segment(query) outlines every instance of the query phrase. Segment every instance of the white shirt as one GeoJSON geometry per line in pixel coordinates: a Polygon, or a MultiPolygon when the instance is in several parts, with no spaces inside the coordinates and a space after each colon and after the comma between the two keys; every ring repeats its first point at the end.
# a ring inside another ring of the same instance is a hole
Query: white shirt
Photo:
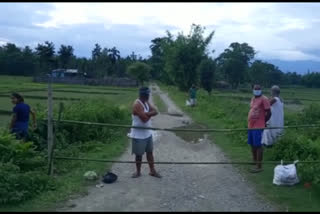
{"type": "MultiPolygon", "coordinates": [[[[145,139],[150,137],[151,135],[152,137],[152,130],[148,129],[143,129],[131,128],[131,131],[128,136],[132,138],[139,139],[145,139]]],[[[147,127],[152,127],[151,119],[150,118],[147,122],[143,122],[137,115],[132,115],[132,126],[147,127]]],[[[149,106],[147,103],[143,104],[138,98],[138,103],[142,105],[145,113],[149,112],[150,107],[149,106]]]]}
{"type": "MultiPolygon", "coordinates": [[[[277,100],[276,101],[272,106],[271,104],[271,117],[268,122],[267,120],[268,127],[283,127],[284,125],[284,109],[283,111],[284,106],[279,97],[273,97],[277,100]]],[[[265,129],[263,133],[262,140],[262,144],[268,145],[272,145],[275,141],[278,136],[282,134],[283,130],[284,129],[265,129]]]]}

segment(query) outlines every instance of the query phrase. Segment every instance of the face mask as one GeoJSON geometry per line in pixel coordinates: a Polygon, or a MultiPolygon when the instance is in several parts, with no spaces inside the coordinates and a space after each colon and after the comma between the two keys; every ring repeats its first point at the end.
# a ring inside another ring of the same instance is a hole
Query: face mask
{"type": "Polygon", "coordinates": [[[255,96],[260,96],[262,93],[262,91],[260,90],[253,90],[254,97],[255,96]]]}

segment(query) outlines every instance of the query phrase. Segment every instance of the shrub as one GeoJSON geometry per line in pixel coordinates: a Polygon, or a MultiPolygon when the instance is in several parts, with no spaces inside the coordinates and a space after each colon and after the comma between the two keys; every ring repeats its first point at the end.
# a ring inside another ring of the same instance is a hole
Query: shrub
{"type": "MultiPolygon", "coordinates": [[[[286,130],[285,135],[278,140],[274,147],[271,151],[271,158],[274,160],[289,160],[312,161],[320,161],[320,128],[310,128],[308,129],[300,129],[298,133],[294,130],[286,130]]],[[[301,180],[307,182],[320,183],[320,168],[319,164],[302,164],[298,164],[298,172],[301,180]]],[[[306,124],[311,123],[315,123],[320,116],[320,111],[318,105],[313,104],[305,109],[298,117],[293,119],[301,122],[298,123],[306,124]]]]}
{"type": "Polygon", "coordinates": [[[21,143],[18,139],[17,141],[14,136],[8,133],[1,133],[0,136],[0,162],[5,163],[9,163],[9,162],[19,167],[19,169],[23,172],[40,168],[44,167],[46,163],[45,158],[43,154],[36,151],[35,152],[35,147],[32,142],[21,143]]]}
{"type": "Polygon", "coordinates": [[[50,177],[46,175],[45,169],[46,161],[45,157],[39,152],[35,151],[35,148],[32,142],[22,143],[12,135],[1,131],[0,136],[0,204],[9,204],[23,201],[37,194],[42,191],[54,188],[54,184],[50,177]]]}
{"type": "Polygon", "coordinates": [[[38,194],[43,191],[47,190],[51,190],[55,188],[53,180],[47,175],[42,171],[32,171],[22,172],[18,166],[14,164],[10,163],[0,163],[0,204],[11,204],[23,201],[28,199],[38,194]]]}
{"type": "MultiPolygon", "coordinates": [[[[100,123],[129,124],[130,114],[127,110],[111,104],[111,105],[105,101],[100,99],[98,100],[93,100],[90,102],[83,101],[74,105],[70,105],[66,107],[63,113],[62,119],[69,120],[87,121],[100,123]]],[[[111,139],[119,133],[122,129],[117,128],[98,126],[91,126],[79,124],[70,124],[66,123],[61,125],[61,130],[63,130],[64,134],[68,143],[80,142],[84,142],[93,140],[107,141],[111,139]]]]}

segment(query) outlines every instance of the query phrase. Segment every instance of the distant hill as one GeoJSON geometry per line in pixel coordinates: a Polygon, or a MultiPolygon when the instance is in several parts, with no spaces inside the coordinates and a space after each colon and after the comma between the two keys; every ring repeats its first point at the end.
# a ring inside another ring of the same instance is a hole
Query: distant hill
{"type": "Polygon", "coordinates": [[[311,61],[307,60],[303,61],[292,61],[274,60],[262,60],[273,64],[278,67],[279,67],[280,70],[284,72],[296,72],[300,74],[303,74],[308,72],[309,69],[310,71],[311,72],[320,72],[320,62],[316,61],[311,61]]]}

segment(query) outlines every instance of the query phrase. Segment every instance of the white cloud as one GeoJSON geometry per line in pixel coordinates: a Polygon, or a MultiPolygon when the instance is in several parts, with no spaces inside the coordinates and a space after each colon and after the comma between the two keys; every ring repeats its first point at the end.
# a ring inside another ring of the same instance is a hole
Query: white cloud
{"type": "Polygon", "coordinates": [[[274,59],[280,59],[290,61],[303,60],[307,60],[320,61],[320,57],[310,54],[303,53],[302,51],[296,50],[274,50],[264,53],[263,58],[274,59]]]}
{"type": "Polygon", "coordinates": [[[1,38],[0,36],[0,46],[6,45],[6,44],[10,42],[11,41],[5,38],[1,38]]]}
{"type": "MultiPolygon", "coordinates": [[[[311,50],[320,50],[320,12],[320,4],[288,3],[284,4],[274,3],[50,3],[51,9],[42,10],[38,7],[33,13],[40,15],[48,15],[49,19],[45,20],[33,21],[34,25],[47,30],[51,33],[56,33],[61,37],[61,31],[72,28],[77,29],[76,35],[64,35],[67,42],[74,38],[82,46],[81,39],[90,37],[90,41],[95,40],[101,41],[101,37],[115,45],[127,44],[132,46],[119,48],[137,48],[146,54],[149,50],[150,41],[155,37],[164,35],[168,28],[173,34],[182,31],[187,34],[192,23],[199,24],[206,26],[208,30],[215,30],[215,34],[210,48],[216,50],[215,55],[219,54],[232,42],[247,42],[257,50],[259,57],[270,58],[276,58],[286,60],[319,60],[318,56],[307,52],[311,50]],[[104,31],[97,30],[93,32],[88,32],[89,25],[101,25],[104,31]],[[128,28],[122,30],[121,27],[128,28]]],[[[43,38],[47,35],[42,35],[38,38],[43,38]]]]}

